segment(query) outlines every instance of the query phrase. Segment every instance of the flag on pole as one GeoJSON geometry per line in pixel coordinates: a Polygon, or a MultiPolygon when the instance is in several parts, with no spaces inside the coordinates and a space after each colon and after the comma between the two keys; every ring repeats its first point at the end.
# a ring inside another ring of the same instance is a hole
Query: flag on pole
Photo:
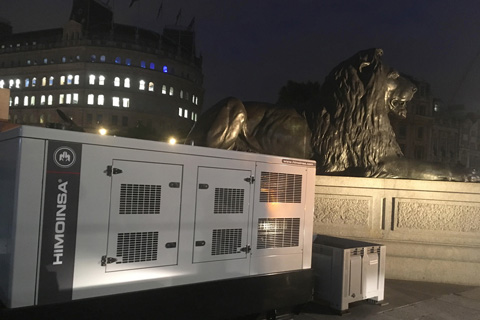
{"type": "Polygon", "coordinates": [[[195,17],[193,17],[191,21],[187,27],[188,32],[189,31],[193,30],[195,22],[195,17]]]}
{"type": "Polygon", "coordinates": [[[176,17],[176,20],[175,25],[177,25],[181,15],[182,9],[180,9],[176,17]]]}
{"type": "Polygon", "coordinates": [[[138,0],[131,0],[129,7],[130,9],[132,7],[134,3],[140,1],[138,0]]]}
{"type": "Polygon", "coordinates": [[[163,9],[163,0],[158,10],[157,14],[156,19],[158,19],[163,9]]]}

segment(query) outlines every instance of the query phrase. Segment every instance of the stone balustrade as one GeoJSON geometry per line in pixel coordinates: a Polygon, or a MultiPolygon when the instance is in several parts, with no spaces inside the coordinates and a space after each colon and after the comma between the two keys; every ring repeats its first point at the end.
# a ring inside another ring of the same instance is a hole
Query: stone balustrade
{"type": "Polygon", "coordinates": [[[480,183],[465,183],[410,180],[317,176],[314,219],[314,233],[343,237],[385,244],[387,252],[386,267],[386,278],[472,285],[480,285],[480,183]]]}

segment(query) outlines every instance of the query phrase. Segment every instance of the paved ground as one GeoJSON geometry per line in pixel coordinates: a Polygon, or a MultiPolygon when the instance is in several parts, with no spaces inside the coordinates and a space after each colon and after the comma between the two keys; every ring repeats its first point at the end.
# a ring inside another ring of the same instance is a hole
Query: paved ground
{"type": "Polygon", "coordinates": [[[399,319],[412,320],[416,319],[427,320],[480,320],[480,287],[477,287],[409,281],[391,280],[387,279],[385,285],[385,301],[389,305],[373,305],[364,300],[350,304],[349,313],[339,316],[324,304],[320,302],[313,302],[304,307],[300,314],[284,319],[307,320],[330,320],[334,319],[355,320],[359,319],[378,320],[395,320],[399,319]]]}

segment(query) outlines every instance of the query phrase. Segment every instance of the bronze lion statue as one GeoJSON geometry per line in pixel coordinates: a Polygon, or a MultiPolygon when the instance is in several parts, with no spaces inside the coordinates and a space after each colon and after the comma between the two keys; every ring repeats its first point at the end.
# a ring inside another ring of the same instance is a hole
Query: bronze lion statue
{"type": "Polygon", "coordinates": [[[252,152],[317,160],[317,174],[333,174],[354,176],[465,181],[466,177],[464,172],[443,165],[421,162],[405,158],[395,138],[395,134],[389,120],[389,113],[405,119],[407,110],[406,105],[412,98],[417,89],[414,84],[394,69],[382,64],[383,50],[374,48],[359,52],[341,63],[327,76],[322,86],[318,104],[300,110],[256,102],[243,102],[235,98],[226,98],[202,114],[188,135],[186,143],[209,147],[252,152]]]}

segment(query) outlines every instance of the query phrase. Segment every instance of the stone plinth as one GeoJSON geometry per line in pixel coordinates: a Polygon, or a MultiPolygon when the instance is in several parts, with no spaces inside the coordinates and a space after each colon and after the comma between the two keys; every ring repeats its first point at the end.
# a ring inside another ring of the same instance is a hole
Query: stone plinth
{"type": "Polygon", "coordinates": [[[9,106],[10,90],[8,89],[0,89],[0,121],[7,121],[8,119],[9,110],[9,106]]]}
{"type": "Polygon", "coordinates": [[[385,244],[387,249],[386,270],[386,277],[393,279],[412,280],[474,285],[480,285],[480,183],[441,182],[409,180],[316,176],[316,187],[314,233],[343,237],[385,244]]]}

